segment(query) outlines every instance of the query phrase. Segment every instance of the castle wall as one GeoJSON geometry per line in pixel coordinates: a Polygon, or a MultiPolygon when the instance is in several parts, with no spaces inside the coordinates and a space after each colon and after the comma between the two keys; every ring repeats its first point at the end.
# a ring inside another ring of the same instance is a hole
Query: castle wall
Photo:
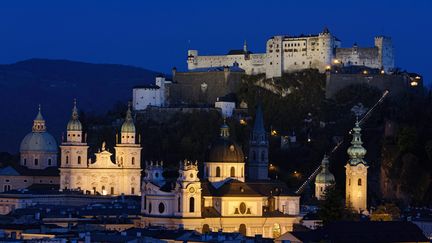
{"type": "Polygon", "coordinates": [[[331,73],[327,74],[326,87],[326,98],[333,98],[339,90],[352,85],[366,84],[371,86],[377,88],[383,92],[386,90],[389,90],[389,95],[397,95],[401,93],[406,91],[409,86],[409,77],[402,75],[393,75],[371,74],[366,75],[362,74],[342,74],[331,73]]]}
{"type": "Polygon", "coordinates": [[[340,48],[341,44],[328,30],[325,30],[317,35],[299,36],[294,37],[286,36],[274,36],[268,39],[266,46],[266,53],[252,54],[241,53],[234,55],[199,56],[197,50],[189,50],[188,54],[188,69],[193,70],[199,68],[229,66],[233,66],[234,63],[238,63],[240,68],[244,69],[246,74],[257,74],[266,73],[266,78],[281,77],[283,72],[289,72],[311,68],[318,69],[322,72],[326,70],[332,64],[335,59],[340,59],[342,63],[353,65],[364,65],[373,68],[383,68],[387,72],[394,68],[394,61],[393,48],[391,38],[387,37],[375,37],[375,46],[371,48],[340,48]]]}
{"type": "Polygon", "coordinates": [[[177,72],[173,78],[174,82],[169,85],[170,91],[170,103],[173,104],[183,104],[181,103],[195,104],[199,103],[212,104],[217,101],[217,97],[221,97],[236,91],[240,83],[243,72],[219,71],[214,71],[210,72],[177,72]]]}

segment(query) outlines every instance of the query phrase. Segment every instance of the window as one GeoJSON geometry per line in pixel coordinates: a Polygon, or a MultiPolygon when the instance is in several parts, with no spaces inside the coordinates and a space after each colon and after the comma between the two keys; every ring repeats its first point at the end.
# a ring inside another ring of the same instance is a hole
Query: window
{"type": "Polygon", "coordinates": [[[78,164],[81,164],[81,156],[78,156],[78,160],[77,158],[78,164]]]}
{"type": "Polygon", "coordinates": [[[362,184],[362,182],[360,178],[358,180],[358,186],[361,186],[362,184]]]}
{"type": "Polygon", "coordinates": [[[135,194],[135,191],[133,186],[131,189],[131,194],[135,194]]]}
{"type": "Polygon", "coordinates": [[[265,151],[262,151],[261,154],[261,161],[264,161],[265,159],[265,151]]]}
{"type": "Polygon", "coordinates": [[[165,209],[165,205],[161,202],[160,202],[159,206],[158,210],[159,208],[159,212],[160,214],[164,213],[165,209]]]}
{"type": "Polygon", "coordinates": [[[219,166],[217,167],[216,168],[216,177],[220,177],[221,175],[221,170],[219,166]]]}
{"type": "Polygon", "coordinates": [[[247,234],[246,229],[246,225],[244,224],[240,224],[239,229],[239,233],[240,233],[245,236],[246,236],[246,232],[247,234]]]}
{"type": "Polygon", "coordinates": [[[252,160],[254,160],[255,162],[256,158],[256,151],[252,151],[252,160]]]}
{"type": "Polygon", "coordinates": [[[26,165],[27,160],[25,158],[23,163],[25,164],[23,165],[26,165]]]}
{"type": "Polygon", "coordinates": [[[231,167],[230,174],[231,177],[235,177],[235,168],[233,167],[231,167]]]}
{"type": "Polygon", "coordinates": [[[195,201],[194,197],[191,197],[189,200],[189,212],[194,212],[195,210],[194,211],[195,207],[195,201]]]}
{"type": "Polygon", "coordinates": [[[4,192],[11,190],[11,186],[9,185],[4,185],[4,192]]]}
{"type": "Polygon", "coordinates": [[[179,196],[177,202],[178,212],[180,212],[181,206],[181,199],[179,196]]]}
{"type": "Polygon", "coordinates": [[[135,165],[135,159],[136,158],[132,157],[131,162],[132,165],[135,165]]]}
{"type": "Polygon", "coordinates": [[[69,162],[69,158],[70,157],[66,156],[66,164],[70,163],[69,162]]]}
{"type": "Polygon", "coordinates": [[[38,164],[38,159],[34,159],[34,165],[37,166],[38,164]]]}
{"type": "Polygon", "coordinates": [[[49,166],[52,165],[52,160],[50,159],[48,159],[48,164],[49,166]]]}
{"type": "Polygon", "coordinates": [[[144,200],[143,205],[145,211],[147,207],[147,201],[146,196],[144,196],[144,200]]]}
{"type": "Polygon", "coordinates": [[[202,234],[210,233],[211,232],[210,228],[208,224],[204,224],[202,230],[202,234]]]}
{"type": "Polygon", "coordinates": [[[149,210],[149,214],[150,214],[152,210],[152,206],[151,201],[148,206],[149,210]]]}

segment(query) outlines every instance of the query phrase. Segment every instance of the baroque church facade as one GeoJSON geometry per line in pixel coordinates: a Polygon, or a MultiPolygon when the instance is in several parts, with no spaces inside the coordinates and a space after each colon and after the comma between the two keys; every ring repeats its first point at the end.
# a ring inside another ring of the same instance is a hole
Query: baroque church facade
{"type": "Polygon", "coordinates": [[[280,181],[268,179],[268,141],[264,128],[261,108],[259,106],[257,113],[250,143],[250,152],[252,156],[247,165],[241,147],[234,141],[230,139],[229,128],[226,124],[222,125],[219,137],[212,145],[206,160],[202,165],[203,173],[199,176],[199,163],[186,160],[180,162],[178,179],[171,181],[163,177],[163,164],[159,162],[147,162],[142,185],[141,226],[163,226],[171,229],[182,228],[206,232],[212,231],[239,232],[249,236],[260,234],[266,237],[275,238],[284,233],[293,230],[293,224],[299,222],[299,196],[292,194],[286,184],[280,181]]]}
{"type": "Polygon", "coordinates": [[[95,153],[95,159],[93,162],[88,156],[88,146],[83,132],[81,123],[78,116],[78,111],[75,103],[72,111],[72,115],[67,127],[66,137],[60,146],[61,152],[60,177],[60,190],[79,190],[89,194],[114,195],[140,195],[140,191],[141,169],[140,165],[141,157],[141,146],[137,141],[135,125],[134,125],[130,109],[128,109],[125,120],[121,128],[121,132],[120,139],[116,138],[115,155],[115,159],[112,161],[113,154],[105,148],[105,143],[103,143],[98,153],[95,153]]]}

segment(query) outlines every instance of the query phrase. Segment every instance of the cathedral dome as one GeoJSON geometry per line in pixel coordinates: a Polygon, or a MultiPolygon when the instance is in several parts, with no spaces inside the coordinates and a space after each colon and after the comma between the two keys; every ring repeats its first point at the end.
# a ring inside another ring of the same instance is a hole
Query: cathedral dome
{"type": "Polygon", "coordinates": [[[41,108],[39,105],[39,110],[37,115],[33,122],[32,132],[26,135],[22,141],[20,147],[20,152],[34,151],[43,152],[57,152],[57,145],[56,141],[52,135],[46,131],[45,121],[41,113],[41,108]]]}
{"type": "Polygon", "coordinates": [[[240,146],[229,138],[229,129],[225,123],[221,128],[221,133],[219,138],[212,145],[209,152],[207,162],[227,162],[240,163],[244,163],[244,155],[242,150],[240,146]]]}
{"type": "Polygon", "coordinates": [[[27,134],[22,141],[20,147],[20,152],[34,151],[45,152],[57,152],[57,143],[53,136],[50,133],[46,132],[32,132],[28,134],[27,134]]]}

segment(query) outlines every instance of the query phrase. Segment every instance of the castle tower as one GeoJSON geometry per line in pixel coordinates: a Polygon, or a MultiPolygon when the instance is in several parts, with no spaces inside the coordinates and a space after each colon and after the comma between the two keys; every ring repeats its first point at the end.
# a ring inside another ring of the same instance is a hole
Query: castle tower
{"type": "Polygon", "coordinates": [[[121,127],[120,142],[116,141],[117,143],[115,147],[116,160],[116,164],[123,168],[141,168],[140,164],[141,164],[141,148],[140,144],[136,142],[136,131],[132,116],[130,106],[130,102],[126,113],[126,117],[124,122],[121,127]]]}
{"type": "Polygon", "coordinates": [[[201,202],[202,198],[201,193],[201,184],[200,180],[198,176],[198,168],[197,161],[193,162],[186,160],[180,162],[179,171],[179,176],[177,180],[175,203],[174,207],[175,211],[174,215],[182,217],[201,217],[201,202]]]}
{"type": "Polygon", "coordinates": [[[359,212],[367,211],[367,171],[368,167],[364,157],[367,151],[362,145],[361,136],[361,129],[357,120],[353,129],[353,138],[350,146],[347,151],[349,156],[349,160],[345,167],[346,169],[346,202],[347,206],[352,206],[353,209],[359,212]]]}
{"type": "Polygon", "coordinates": [[[319,67],[320,70],[323,71],[327,69],[331,65],[334,58],[335,40],[335,38],[331,33],[327,27],[324,27],[323,31],[319,34],[319,42],[320,48],[322,53],[320,58],[322,61],[323,66],[319,67]]]}
{"type": "Polygon", "coordinates": [[[325,191],[326,191],[328,187],[334,185],[335,181],[334,175],[329,171],[329,160],[327,155],[325,155],[321,163],[321,169],[320,173],[316,176],[315,181],[315,197],[319,200],[323,200],[325,195],[325,191]]]}
{"type": "Polygon", "coordinates": [[[258,104],[256,114],[254,126],[249,143],[249,161],[247,171],[248,179],[255,180],[264,180],[268,179],[268,151],[269,145],[265,129],[264,128],[263,114],[262,109],[260,104],[258,104]]]}
{"type": "Polygon", "coordinates": [[[57,157],[58,149],[56,141],[52,135],[47,132],[45,119],[43,118],[41,110],[41,106],[39,105],[38,113],[33,122],[32,131],[25,136],[21,143],[20,148],[20,164],[31,169],[44,169],[53,166],[57,166],[57,157]]]}
{"type": "Polygon", "coordinates": [[[378,49],[378,61],[385,72],[389,72],[390,70],[394,69],[395,66],[394,61],[394,52],[393,48],[392,39],[389,37],[382,36],[378,36],[374,38],[375,45],[378,49]]]}
{"type": "Polygon", "coordinates": [[[60,182],[60,189],[70,189],[75,182],[70,180],[74,180],[75,178],[70,176],[70,172],[69,168],[88,168],[88,154],[88,147],[86,142],[83,136],[82,125],[79,119],[76,101],[74,101],[71,118],[67,125],[66,137],[62,143],[60,147],[61,151],[60,182]]]}

